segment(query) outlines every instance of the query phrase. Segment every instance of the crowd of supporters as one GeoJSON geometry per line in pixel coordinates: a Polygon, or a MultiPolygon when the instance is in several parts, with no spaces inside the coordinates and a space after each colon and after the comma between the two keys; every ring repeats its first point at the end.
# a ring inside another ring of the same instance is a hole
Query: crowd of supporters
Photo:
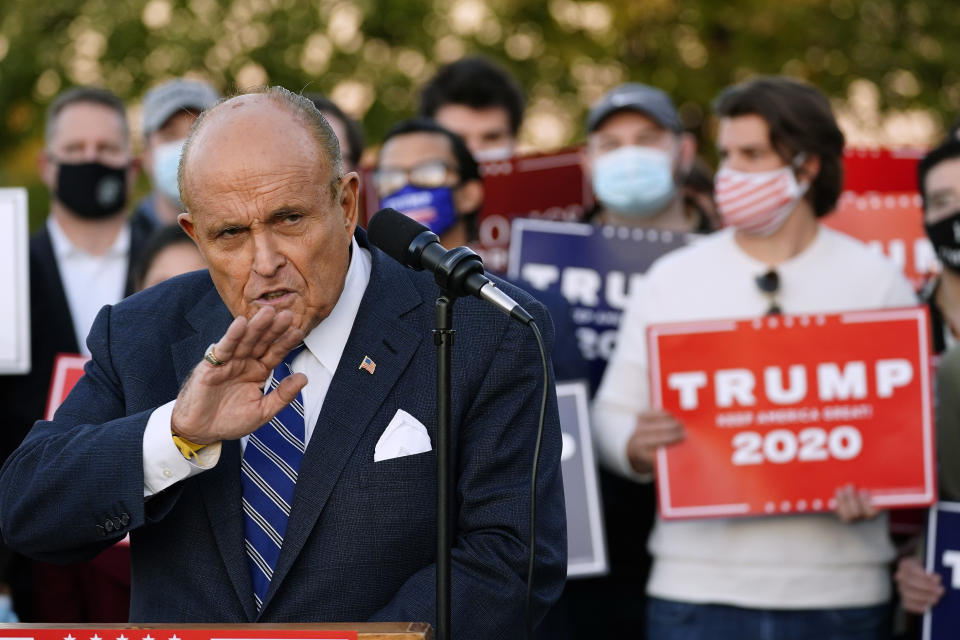
{"type": "MultiPolygon", "coordinates": [[[[637,82],[614,87],[592,106],[583,127],[582,170],[594,197],[582,220],[591,224],[698,234],[705,237],[658,260],[629,295],[615,350],[593,400],[592,423],[599,460],[610,564],[608,576],[569,580],[565,594],[538,630],[542,638],[576,638],[616,633],[648,638],[883,638],[916,632],[915,618],[943,596],[940,578],[925,571],[908,541],[891,539],[886,513],[857,485],[837,486],[833,513],[671,521],[656,518],[652,484],[657,450],[693,437],[678,418],[653,406],[650,398],[645,330],[652,323],[819,313],[929,305],[933,348],[941,357],[936,418],[941,498],[960,498],[960,418],[955,400],[960,379],[960,354],[954,348],[960,328],[960,143],[953,132],[920,162],[917,179],[926,231],[944,268],[918,294],[895,264],[821,222],[836,209],[843,187],[844,136],[822,91],[786,77],[758,77],[726,88],[714,101],[719,161],[714,176],[666,92],[637,82]]],[[[178,227],[181,150],[194,121],[221,98],[215,88],[197,80],[175,79],[151,89],[143,98],[142,141],[132,141],[125,104],[106,88],[76,87],[63,92],[49,106],[39,169],[53,203],[43,227],[30,239],[32,370],[28,375],[0,377],[7,412],[0,454],[5,459],[44,412],[54,361],[60,353],[87,353],[84,339],[100,308],[157,282],[205,266],[190,238],[178,227]],[[147,174],[152,190],[136,204],[130,198],[139,170],[147,174]]],[[[476,245],[485,196],[483,166],[515,157],[524,113],[524,91],[501,67],[474,56],[446,66],[422,88],[419,115],[395,124],[368,154],[361,126],[322,94],[309,96],[337,133],[346,171],[360,170],[365,196],[423,221],[447,247],[476,245]]],[[[117,622],[125,620],[129,585],[129,552],[123,542],[83,566],[52,566],[5,554],[6,619],[48,622],[117,622]]],[[[588,377],[567,300],[516,282],[543,299],[558,331],[552,362],[558,381],[588,377]]]]}

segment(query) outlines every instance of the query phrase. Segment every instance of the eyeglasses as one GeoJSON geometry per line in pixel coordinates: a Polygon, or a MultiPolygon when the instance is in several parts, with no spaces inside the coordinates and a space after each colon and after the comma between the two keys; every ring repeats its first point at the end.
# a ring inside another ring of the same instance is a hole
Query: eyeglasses
{"type": "Polygon", "coordinates": [[[766,315],[777,315],[783,312],[777,301],[777,297],[780,287],[780,279],[778,274],[775,269],[771,269],[761,275],[755,277],[755,281],[761,293],[767,298],[769,305],[766,315]]]}
{"type": "Polygon", "coordinates": [[[456,168],[442,161],[428,161],[408,169],[392,168],[377,169],[373,175],[374,186],[379,196],[384,197],[396,192],[408,185],[423,188],[435,188],[448,185],[450,174],[456,174],[456,168]]]}

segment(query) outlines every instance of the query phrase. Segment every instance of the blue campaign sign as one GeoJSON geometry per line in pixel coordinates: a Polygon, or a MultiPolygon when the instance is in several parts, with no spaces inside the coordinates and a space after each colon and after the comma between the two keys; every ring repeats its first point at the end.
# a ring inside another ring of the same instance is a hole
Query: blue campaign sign
{"type": "Polygon", "coordinates": [[[628,299],[630,290],[655,259],[688,242],[688,235],[653,229],[639,229],[531,219],[515,219],[512,225],[508,277],[526,280],[535,289],[552,291],[562,294],[571,305],[579,349],[590,368],[589,374],[592,387],[596,387],[614,347],[619,319],[628,299]]]}
{"type": "Polygon", "coordinates": [[[940,502],[931,507],[928,524],[926,570],[940,574],[945,591],[944,597],[923,617],[923,640],[956,639],[960,626],[960,502],[940,502]]]}

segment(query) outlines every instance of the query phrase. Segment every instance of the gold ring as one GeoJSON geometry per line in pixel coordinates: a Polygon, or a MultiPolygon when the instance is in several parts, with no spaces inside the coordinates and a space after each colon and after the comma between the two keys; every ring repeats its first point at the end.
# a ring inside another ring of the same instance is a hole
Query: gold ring
{"type": "Polygon", "coordinates": [[[221,360],[216,356],[214,351],[215,343],[211,343],[207,348],[203,356],[206,361],[212,365],[218,367],[225,365],[226,361],[221,360]]]}

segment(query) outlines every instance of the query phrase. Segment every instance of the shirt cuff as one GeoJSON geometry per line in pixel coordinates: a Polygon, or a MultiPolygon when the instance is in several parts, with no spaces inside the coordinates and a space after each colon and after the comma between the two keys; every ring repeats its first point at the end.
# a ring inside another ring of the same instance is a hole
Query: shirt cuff
{"type": "Polygon", "coordinates": [[[593,408],[594,441],[601,464],[609,470],[635,482],[648,483],[654,480],[654,473],[637,473],[632,466],[627,455],[627,445],[636,428],[637,414],[618,407],[611,407],[600,401],[596,401],[593,408]]]}
{"type": "Polygon", "coordinates": [[[143,461],[144,497],[150,497],[179,482],[215,466],[219,460],[221,443],[210,444],[197,452],[198,460],[186,460],[176,446],[173,440],[171,431],[172,413],[175,403],[175,399],[154,410],[148,420],[143,439],[143,461]]]}

